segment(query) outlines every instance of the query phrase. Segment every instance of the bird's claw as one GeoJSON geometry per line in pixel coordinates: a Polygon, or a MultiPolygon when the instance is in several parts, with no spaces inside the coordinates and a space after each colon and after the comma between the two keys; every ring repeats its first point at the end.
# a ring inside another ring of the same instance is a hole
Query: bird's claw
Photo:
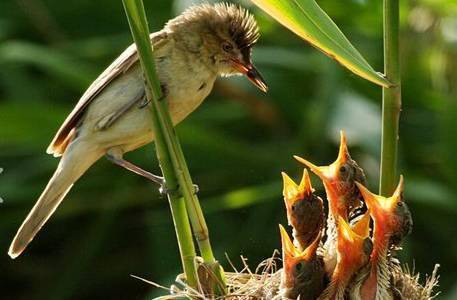
{"type": "Polygon", "coordinates": [[[138,108],[141,109],[147,106],[150,102],[150,100],[146,97],[138,104],[138,108]]]}
{"type": "Polygon", "coordinates": [[[162,196],[166,196],[166,195],[170,194],[168,189],[164,186],[166,185],[161,185],[159,188],[159,192],[162,196]]]}
{"type": "MultiPolygon", "coordinates": [[[[138,108],[141,109],[149,105],[150,102],[151,104],[151,100],[147,97],[146,97],[138,104],[138,108]]],[[[163,100],[164,98],[165,100],[165,96],[163,95],[156,101],[160,101],[159,102],[163,100]]]]}
{"type": "Polygon", "coordinates": [[[198,185],[194,184],[193,185],[193,190],[194,188],[193,193],[194,195],[198,194],[200,190],[198,185]]]}
{"type": "MultiPolygon", "coordinates": [[[[179,192],[179,184],[176,188],[172,189],[168,189],[165,184],[165,182],[164,182],[160,185],[159,192],[162,196],[166,196],[172,194],[176,192],[179,192]]],[[[194,195],[198,194],[199,190],[199,186],[195,184],[193,184],[193,195],[194,195]]]]}
{"type": "MultiPolygon", "coordinates": [[[[151,100],[150,94],[146,93],[146,91],[144,91],[144,99],[138,104],[138,108],[141,109],[147,106],[151,101],[150,98],[151,100]]],[[[160,86],[162,93],[159,99],[156,100],[159,102],[160,102],[165,99],[168,94],[168,90],[166,86],[163,84],[160,85],[160,86]]],[[[146,86],[146,81],[144,78],[145,84],[146,86]]]]}

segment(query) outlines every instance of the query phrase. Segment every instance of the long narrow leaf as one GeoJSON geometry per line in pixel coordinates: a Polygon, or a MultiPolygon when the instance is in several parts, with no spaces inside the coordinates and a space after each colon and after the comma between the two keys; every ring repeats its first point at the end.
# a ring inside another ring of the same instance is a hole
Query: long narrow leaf
{"type": "Polygon", "coordinates": [[[330,57],[334,59],[354,73],[372,82],[385,87],[390,87],[391,83],[380,73],[376,72],[370,65],[349,41],[337,26],[323,10],[318,5],[314,0],[251,0],[258,6],[274,18],[284,26],[317,48],[330,57]]]}

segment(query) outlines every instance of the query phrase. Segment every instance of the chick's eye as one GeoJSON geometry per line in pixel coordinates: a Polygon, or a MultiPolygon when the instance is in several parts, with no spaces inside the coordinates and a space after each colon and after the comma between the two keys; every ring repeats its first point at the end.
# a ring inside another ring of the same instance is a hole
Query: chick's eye
{"type": "Polygon", "coordinates": [[[342,173],[343,174],[347,172],[347,168],[344,164],[343,166],[341,166],[339,170],[341,174],[342,173]]]}
{"type": "Polygon", "coordinates": [[[299,262],[299,263],[295,265],[296,272],[297,271],[299,271],[303,269],[304,265],[304,264],[303,262],[299,262]]]}
{"type": "Polygon", "coordinates": [[[297,278],[299,282],[307,282],[312,279],[313,273],[312,268],[307,267],[306,262],[304,261],[302,261],[295,265],[296,278],[297,278]]]}
{"type": "Polygon", "coordinates": [[[230,43],[226,42],[222,44],[222,49],[226,52],[231,52],[229,51],[233,50],[233,46],[230,43]]]}

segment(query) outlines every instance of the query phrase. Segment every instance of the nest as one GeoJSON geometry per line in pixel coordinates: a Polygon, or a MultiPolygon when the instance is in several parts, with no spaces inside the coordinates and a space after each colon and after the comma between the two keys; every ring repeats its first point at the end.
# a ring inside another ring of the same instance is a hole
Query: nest
{"type": "Polygon", "coordinates": [[[396,291],[399,295],[401,299],[415,299],[422,300],[433,299],[438,296],[439,292],[434,292],[435,287],[437,287],[438,283],[439,275],[437,274],[439,266],[439,264],[435,265],[431,275],[425,277],[425,283],[422,285],[420,282],[420,274],[414,272],[414,268],[411,270],[408,265],[401,266],[397,264],[392,267],[392,281],[396,291]]]}
{"type": "MultiPolygon", "coordinates": [[[[281,267],[279,252],[275,250],[272,256],[259,264],[254,271],[249,267],[247,259],[241,256],[242,268],[240,271],[228,260],[234,272],[225,272],[228,290],[228,294],[223,297],[217,297],[205,295],[205,288],[202,284],[198,290],[189,287],[185,282],[182,274],[178,276],[175,283],[169,288],[136,276],[132,276],[156,287],[165,290],[169,294],[153,299],[157,300],[188,299],[206,300],[213,299],[225,299],[248,300],[258,299],[273,300],[285,300],[280,296],[281,267]]],[[[395,299],[408,300],[427,300],[434,299],[439,293],[434,290],[438,285],[438,281],[439,277],[437,272],[440,265],[436,264],[431,275],[426,276],[423,284],[420,274],[416,272],[407,265],[402,265],[395,259],[391,265],[392,283],[394,289],[395,299]]]]}

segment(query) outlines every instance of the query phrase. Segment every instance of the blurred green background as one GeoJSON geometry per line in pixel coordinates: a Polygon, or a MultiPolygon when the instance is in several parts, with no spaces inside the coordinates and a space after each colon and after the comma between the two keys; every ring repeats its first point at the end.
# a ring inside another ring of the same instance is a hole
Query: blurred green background
{"type": "MultiPolygon", "coordinates": [[[[105,0],[58,1],[54,0],[1,0],[0,5],[0,165],[4,170],[0,177],[0,281],[0,299],[147,299],[164,293],[128,275],[135,274],[169,287],[181,267],[167,201],[158,194],[156,186],[102,159],[76,184],[61,207],[24,254],[13,262],[6,253],[13,235],[51,176],[59,160],[45,154],[45,149],[63,120],[87,87],[131,41],[121,1],[105,0]]],[[[378,178],[380,134],[380,88],[355,76],[311,47],[245,1],[256,15],[263,34],[253,53],[254,61],[270,85],[270,92],[265,96],[243,78],[221,79],[203,105],[177,128],[195,182],[200,186],[200,197],[206,214],[215,253],[225,267],[229,269],[225,253],[239,266],[239,255],[244,255],[254,267],[279,247],[278,223],[286,224],[280,171],[286,171],[298,180],[303,168],[291,158],[296,153],[318,164],[327,164],[335,159],[340,129],[346,129],[352,155],[366,171],[372,189],[376,189],[378,178]]],[[[431,272],[435,263],[441,263],[440,299],[457,299],[457,108],[457,3],[453,0],[402,0],[401,32],[403,91],[403,109],[400,128],[400,169],[406,180],[406,196],[414,217],[414,231],[404,245],[401,259],[423,274],[431,272]]],[[[382,71],[382,2],[373,0],[320,0],[322,6],[375,68],[382,71]]],[[[151,28],[156,31],[169,19],[190,5],[192,1],[144,0],[151,28]]],[[[153,148],[151,144],[126,157],[147,169],[159,172],[153,148]]],[[[317,179],[312,178],[320,195],[324,192],[317,179]]]]}

